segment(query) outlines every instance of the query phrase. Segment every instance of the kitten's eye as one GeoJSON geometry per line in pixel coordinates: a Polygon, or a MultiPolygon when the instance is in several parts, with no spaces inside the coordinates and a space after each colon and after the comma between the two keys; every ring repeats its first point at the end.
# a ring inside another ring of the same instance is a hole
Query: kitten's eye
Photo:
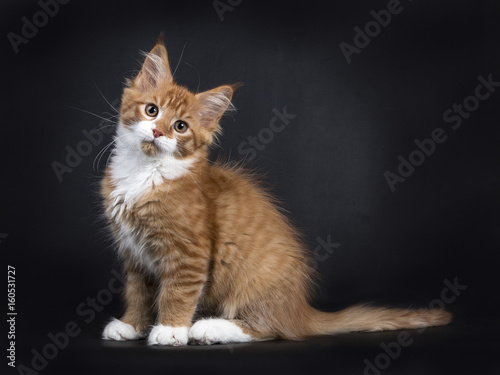
{"type": "Polygon", "coordinates": [[[187,123],[181,120],[179,120],[175,122],[173,126],[176,131],[180,133],[185,133],[183,132],[187,131],[188,127],[187,123]]]}
{"type": "Polygon", "coordinates": [[[146,104],[145,111],[146,115],[150,117],[156,117],[158,114],[158,108],[156,105],[152,104],[148,104],[147,106],[146,104]]]}

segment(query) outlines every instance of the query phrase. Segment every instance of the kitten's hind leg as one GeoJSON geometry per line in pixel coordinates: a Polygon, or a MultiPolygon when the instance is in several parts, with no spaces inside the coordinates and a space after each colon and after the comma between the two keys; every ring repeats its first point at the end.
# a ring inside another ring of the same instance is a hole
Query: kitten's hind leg
{"type": "Polygon", "coordinates": [[[239,320],[229,320],[217,318],[211,318],[209,319],[203,319],[194,323],[189,332],[189,342],[193,344],[208,345],[220,343],[221,344],[268,340],[273,338],[261,334],[251,329],[243,322],[239,320]]]}

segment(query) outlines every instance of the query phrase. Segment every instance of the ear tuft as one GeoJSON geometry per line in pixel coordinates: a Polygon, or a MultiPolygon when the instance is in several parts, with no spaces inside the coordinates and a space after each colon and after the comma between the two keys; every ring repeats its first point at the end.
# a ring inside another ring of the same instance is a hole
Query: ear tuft
{"type": "Polygon", "coordinates": [[[150,52],[145,54],[145,59],[142,67],[139,73],[135,79],[134,84],[139,90],[144,91],[157,87],[161,81],[165,81],[169,82],[173,80],[168,59],[168,54],[163,41],[163,33],[161,33],[158,38],[156,44],[150,52]]]}
{"type": "Polygon", "coordinates": [[[161,31],[157,39],[156,44],[157,45],[165,45],[164,40],[164,33],[165,32],[161,31]]]}
{"type": "Polygon", "coordinates": [[[234,111],[235,109],[231,102],[231,100],[235,90],[240,86],[240,84],[234,85],[226,85],[204,92],[197,94],[196,97],[198,101],[198,105],[201,125],[213,131],[217,130],[218,123],[223,114],[228,111],[234,111]]]}

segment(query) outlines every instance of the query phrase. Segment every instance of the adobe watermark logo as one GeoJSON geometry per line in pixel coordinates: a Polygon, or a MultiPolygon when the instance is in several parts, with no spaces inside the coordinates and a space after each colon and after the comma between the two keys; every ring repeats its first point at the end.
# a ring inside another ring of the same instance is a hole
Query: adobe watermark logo
{"type": "Polygon", "coordinates": [[[243,0],[228,0],[224,1],[218,0],[214,0],[212,4],[221,22],[225,21],[224,20],[224,13],[229,11],[230,12],[234,11],[235,8],[243,2],[243,0]]]}
{"type": "Polygon", "coordinates": [[[52,161],[51,166],[59,182],[62,182],[66,173],[70,173],[81,164],[84,158],[93,152],[94,148],[100,145],[104,139],[104,134],[111,134],[116,130],[111,127],[102,127],[104,128],[99,128],[88,131],[84,129],[81,133],[86,138],[79,141],[74,148],[69,145],[65,146],[66,155],[64,163],[57,161],[52,161]]]}
{"type": "Polygon", "coordinates": [[[7,37],[16,55],[19,51],[19,46],[22,44],[26,44],[38,34],[39,30],[47,25],[49,21],[49,19],[54,17],[58,14],[60,6],[68,4],[70,0],[40,0],[36,3],[42,9],[34,13],[29,20],[25,15],[21,19],[22,23],[21,32],[22,36],[12,32],[7,33],[7,37]]]}
{"type": "Polygon", "coordinates": [[[269,126],[260,129],[256,136],[248,136],[247,140],[240,143],[237,149],[240,155],[244,155],[247,161],[253,160],[257,155],[258,151],[264,150],[266,145],[272,142],[276,133],[283,131],[290,122],[290,120],[294,119],[298,116],[287,112],[287,108],[285,105],[281,112],[275,107],[272,111],[274,115],[269,122],[269,126]],[[279,123],[277,123],[279,119],[279,123]]]}
{"type": "MultiPolygon", "coordinates": [[[[396,341],[386,343],[382,342],[380,345],[382,352],[380,353],[371,361],[366,357],[363,362],[365,366],[363,373],[365,375],[380,375],[382,371],[388,369],[392,362],[400,357],[404,348],[409,346],[413,343],[414,339],[411,337],[410,332],[423,333],[427,328],[421,328],[419,329],[410,331],[402,331],[398,333],[396,341]]],[[[431,301],[429,305],[429,309],[444,309],[446,305],[453,303],[469,286],[460,284],[458,283],[458,277],[455,277],[452,283],[447,278],[443,282],[446,287],[441,290],[440,297],[431,301]]]]}
{"type": "Polygon", "coordinates": [[[313,252],[313,257],[308,260],[313,269],[317,270],[319,266],[319,263],[324,262],[332,256],[336,249],[340,248],[341,244],[339,243],[332,242],[331,235],[327,235],[326,241],[321,237],[318,236],[316,239],[318,246],[316,246],[313,252]]]}
{"type": "MultiPolygon", "coordinates": [[[[97,116],[102,119],[99,123],[98,127],[89,131],[85,129],[81,131],[82,139],[73,147],[69,145],[65,146],[66,154],[63,162],[54,160],[51,164],[51,166],[59,182],[64,181],[64,175],[70,173],[81,164],[85,157],[89,155],[107,139],[107,137],[115,132],[116,125],[110,120],[97,116]]],[[[109,103],[112,108],[115,108],[120,102],[117,98],[113,102],[109,103]]],[[[103,155],[105,151],[109,148],[110,144],[108,144],[98,155],[103,155]]]]}
{"type": "MultiPolygon", "coordinates": [[[[415,138],[414,142],[417,148],[410,152],[406,158],[402,154],[396,158],[399,162],[396,173],[386,170],[383,175],[391,192],[395,192],[397,183],[403,183],[415,172],[416,168],[422,165],[436,150],[438,144],[442,144],[449,138],[445,129],[438,127],[432,130],[429,138],[425,138],[421,140],[415,138]]],[[[468,119],[474,111],[478,109],[481,101],[487,100],[496,90],[500,86],[500,82],[493,80],[492,73],[485,78],[481,75],[477,77],[478,84],[474,90],[474,94],[466,97],[461,104],[454,103],[451,108],[444,111],[443,116],[443,121],[454,131],[460,128],[464,120],[468,119]]]]}
{"type": "Polygon", "coordinates": [[[386,7],[388,9],[383,9],[377,12],[374,10],[369,11],[373,19],[367,22],[362,30],[359,26],[354,27],[355,34],[353,40],[353,44],[350,44],[343,41],[338,45],[348,63],[351,63],[353,54],[358,54],[371,43],[372,39],[376,37],[381,33],[382,29],[387,27],[390,23],[393,15],[400,14],[404,9],[399,0],[389,0],[386,7]]]}
{"type": "MultiPolygon", "coordinates": [[[[72,320],[65,323],[63,329],[54,333],[49,331],[46,342],[42,347],[32,347],[31,352],[32,356],[29,364],[25,364],[19,363],[16,367],[18,375],[38,375],[44,371],[49,366],[50,362],[56,359],[70,344],[72,340],[81,334],[85,326],[84,324],[72,320]]],[[[93,322],[98,313],[102,312],[113,300],[116,296],[121,294],[124,290],[126,281],[124,276],[114,269],[110,271],[113,276],[108,282],[107,287],[102,289],[93,297],[88,297],[76,307],[76,313],[83,321],[87,325],[93,322]]]]}

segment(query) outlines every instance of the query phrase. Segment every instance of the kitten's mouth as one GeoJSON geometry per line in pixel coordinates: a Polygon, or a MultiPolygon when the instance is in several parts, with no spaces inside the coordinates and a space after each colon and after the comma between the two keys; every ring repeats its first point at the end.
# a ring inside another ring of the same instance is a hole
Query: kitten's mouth
{"type": "Polygon", "coordinates": [[[141,144],[141,149],[145,155],[146,154],[148,156],[155,156],[158,152],[158,148],[154,142],[154,140],[152,141],[143,141],[141,144]]]}

